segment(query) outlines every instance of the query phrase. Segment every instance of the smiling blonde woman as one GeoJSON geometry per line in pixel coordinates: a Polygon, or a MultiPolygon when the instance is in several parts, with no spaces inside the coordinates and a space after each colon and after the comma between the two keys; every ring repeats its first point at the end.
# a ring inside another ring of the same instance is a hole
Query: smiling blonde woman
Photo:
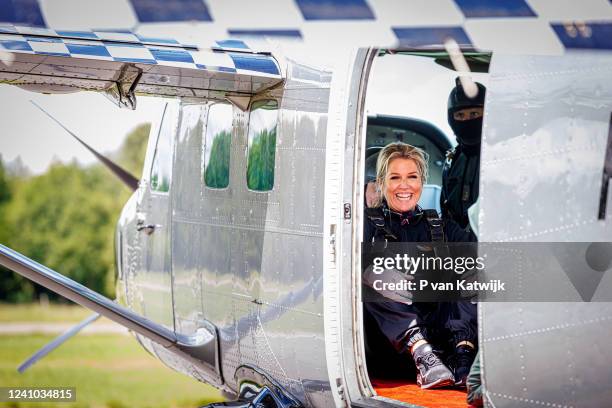
{"type": "MultiPolygon", "coordinates": [[[[374,322],[365,331],[371,335],[373,330],[379,330],[398,353],[411,355],[417,370],[417,382],[423,389],[444,387],[455,385],[464,387],[468,373],[476,352],[476,306],[467,301],[427,303],[405,303],[386,301],[365,303],[366,322],[374,322]],[[450,358],[445,362],[434,350],[432,342],[437,349],[449,348],[450,358]]],[[[432,242],[449,241],[456,242],[475,241],[474,235],[459,228],[454,222],[441,220],[435,210],[422,210],[418,204],[427,176],[427,155],[419,148],[397,141],[384,147],[378,156],[376,185],[380,193],[372,208],[367,208],[364,235],[364,242],[388,241],[405,242],[432,242]]]]}
{"type": "Polygon", "coordinates": [[[406,191],[411,191],[418,194],[415,200],[410,200],[409,208],[405,209],[404,211],[414,210],[422,191],[422,186],[426,183],[428,176],[427,155],[422,149],[400,142],[388,144],[379,154],[376,167],[376,179],[377,187],[382,193],[374,203],[373,207],[378,207],[382,205],[385,198],[392,208],[391,203],[398,206],[397,211],[408,206],[405,201],[400,199],[389,192],[389,188],[394,189],[402,188],[401,182],[406,180],[407,184],[406,191]],[[406,166],[410,167],[409,179],[405,180],[401,180],[399,170],[405,170],[406,166]]]}

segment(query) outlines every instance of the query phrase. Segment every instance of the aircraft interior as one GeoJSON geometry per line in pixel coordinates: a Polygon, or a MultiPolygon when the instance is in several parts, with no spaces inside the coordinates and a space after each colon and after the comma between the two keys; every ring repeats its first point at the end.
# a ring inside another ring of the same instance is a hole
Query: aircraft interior
{"type": "MultiPolygon", "coordinates": [[[[365,139],[364,186],[376,179],[376,161],[382,148],[392,142],[400,141],[422,148],[429,156],[428,166],[429,178],[423,188],[419,206],[424,209],[435,209],[440,213],[440,198],[442,183],[442,174],[447,152],[457,144],[455,137],[447,122],[447,103],[449,94],[459,73],[454,70],[448,54],[444,51],[418,52],[381,50],[375,58],[367,84],[366,99],[367,125],[365,139]]],[[[427,407],[467,407],[465,388],[449,387],[437,389],[422,389],[416,382],[416,370],[414,362],[409,354],[399,355],[380,331],[370,315],[363,312],[364,346],[368,377],[374,391],[379,397],[427,407]]],[[[464,53],[472,71],[470,78],[487,86],[488,68],[491,54],[482,53],[464,53]]]]}

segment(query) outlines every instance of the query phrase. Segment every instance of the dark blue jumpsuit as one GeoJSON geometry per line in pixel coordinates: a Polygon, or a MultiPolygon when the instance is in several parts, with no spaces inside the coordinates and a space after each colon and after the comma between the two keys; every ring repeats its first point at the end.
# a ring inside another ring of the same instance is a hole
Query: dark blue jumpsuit
{"type": "MultiPolygon", "coordinates": [[[[366,325],[366,334],[370,330],[367,326],[373,322],[398,353],[405,353],[410,346],[420,339],[426,339],[434,346],[445,348],[454,347],[458,342],[466,340],[476,344],[477,326],[476,306],[467,300],[453,302],[415,303],[409,304],[394,302],[364,302],[364,309],[366,325]]],[[[398,238],[398,242],[431,242],[431,229],[425,216],[416,216],[412,213],[401,214],[386,209],[386,204],[383,204],[385,220],[385,226],[398,238]]],[[[445,239],[449,242],[476,242],[474,234],[461,229],[454,221],[447,220],[444,224],[445,239]]],[[[364,243],[371,242],[373,237],[377,234],[376,226],[370,219],[366,218],[364,232],[364,243]]],[[[371,341],[369,353],[377,353],[371,349],[371,341]]]]}

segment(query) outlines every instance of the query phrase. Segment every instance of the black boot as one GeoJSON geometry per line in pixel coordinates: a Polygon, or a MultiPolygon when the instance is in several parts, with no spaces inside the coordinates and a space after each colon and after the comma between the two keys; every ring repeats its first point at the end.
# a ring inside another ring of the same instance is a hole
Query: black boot
{"type": "Polygon", "coordinates": [[[476,353],[475,349],[467,345],[462,345],[455,348],[455,353],[452,357],[452,367],[454,372],[455,380],[455,385],[462,387],[466,387],[467,379],[469,373],[475,357],[476,353]]]}
{"type": "Polygon", "coordinates": [[[411,352],[417,369],[417,383],[422,389],[437,388],[453,385],[455,382],[452,372],[448,369],[436,354],[434,353],[430,344],[426,343],[419,346],[411,352]]]}

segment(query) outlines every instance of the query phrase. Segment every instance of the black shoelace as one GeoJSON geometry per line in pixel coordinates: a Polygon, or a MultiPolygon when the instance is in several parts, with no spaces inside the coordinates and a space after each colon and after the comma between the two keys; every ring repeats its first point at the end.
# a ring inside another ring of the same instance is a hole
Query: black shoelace
{"type": "Polygon", "coordinates": [[[425,356],[420,357],[420,361],[425,367],[427,369],[441,364],[441,362],[437,356],[432,352],[430,352],[424,355],[425,356]]]}

